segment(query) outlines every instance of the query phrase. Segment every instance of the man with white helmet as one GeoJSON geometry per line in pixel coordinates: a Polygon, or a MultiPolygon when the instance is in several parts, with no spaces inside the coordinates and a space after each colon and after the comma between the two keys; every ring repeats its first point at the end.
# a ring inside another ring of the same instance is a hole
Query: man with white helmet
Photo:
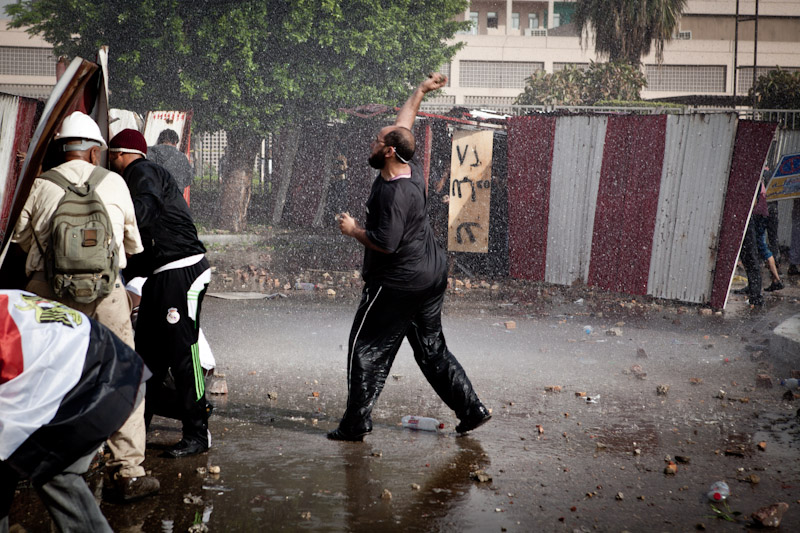
{"type": "MultiPolygon", "coordinates": [[[[134,342],[130,319],[130,305],[123,283],[117,275],[110,293],[104,297],[99,297],[89,303],[81,303],[65,292],[58,297],[46,276],[46,249],[50,241],[51,220],[66,190],[53,181],[41,177],[35,180],[16,226],[13,240],[28,254],[25,267],[29,280],[26,289],[45,298],[59,301],[92,317],[107,327],[133,349],[134,342]]],[[[144,459],[146,439],[144,420],[144,385],[142,385],[135,408],[123,427],[108,440],[112,457],[108,464],[113,481],[114,496],[123,501],[130,501],[158,492],[159,480],[147,475],[141,464],[144,459]]],[[[80,187],[87,183],[100,162],[101,154],[107,145],[96,122],[82,112],[76,111],[64,119],[50,150],[61,163],[52,169],[72,185],[80,187]]],[[[117,248],[117,270],[126,267],[127,256],[143,252],[143,247],[130,194],[123,178],[114,172],[103,170],[106,174],[96,186],[96,194],[102,202],[108,215],[117,248]]]]}

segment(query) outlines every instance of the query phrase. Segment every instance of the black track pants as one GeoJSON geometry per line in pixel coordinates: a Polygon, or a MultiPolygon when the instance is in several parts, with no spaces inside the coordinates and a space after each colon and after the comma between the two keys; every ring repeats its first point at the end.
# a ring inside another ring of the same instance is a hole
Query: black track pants
{"type": "Polygon", "coordinates": [[[438,284],[421,291],[407,291],[371,284],[366,285],[350,332],[348,355],[348,394],[347,409],[339,427],[349,433],[361,433],[372,429],[371,412],[381,392],[403,338],[407,337],[413,350],[416,361],[426,378],[440,397],[461,419],[482,407],[463,368],[447,348],[441,325],[441,313],[447,277],[443,277],[438,284]]]}
{"type": "Polygon", "coordinates": [[[203,372],[199,359],[198,336],[202,303],[210,277],[209,264],[204,257],[200,262],[187,267],[164,271],[150,276],[144,286],[135,336],[136,349],[153,373],[153,377],[148,381],[145,409],[145,418],[149,421],[154,414],[176,418],[182,420],[184,437],[206,439],[208,415],[203,372]],[[163,384],[169,370],[174,378],[174,391],[163,384]]]}
{"type": "Polygon", "coordinates": [[[748,281],[748,293],[751,304],[763,304],[762,289],[761,262],[758,253],[754,225],[752,218],[746,229],[740,254],[741,259],[747,275],[748,281]]]}

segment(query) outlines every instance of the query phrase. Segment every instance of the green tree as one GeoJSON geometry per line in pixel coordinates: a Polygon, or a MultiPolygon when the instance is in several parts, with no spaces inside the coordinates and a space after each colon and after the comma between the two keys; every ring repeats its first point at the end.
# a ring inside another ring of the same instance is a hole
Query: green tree
{"type": "Polygon", "coordinates": [[[599,57],[607,57],[610,62],[626,62],[638,68],[642,57],[650,53],[651,45],[655,42],[657,62],[662,62],[664,43],[670,41],[674,32],[679,26],[679,19],[686,5],[686,0],[577,0],[574,22],[582,42],[588,41],[593,30],[595,49],[599,57]]]}
{"type": "Polygon", "coordinates": [[[552,74],[548,74],[541,70],[536,72],[527,80],[524,92],[520,94],[515,103],[522,105],[551,105],[590,106],[602,101],[614,100],[623,101],[635,101],[640,99],[640,91],[646,84],[644,76],[639,69],[627,63],[591,63],[587,69],[583,70],[570,66],[552,74]]]}
{"type": "Polygon", "coordinates": [[[789,72],[778,68],[758,78],[754,87],[750,89],[749,94],[751,99],[755,93],[755,104],[757,108],[766,109],[800,109],[800,71],[794,72],[789,72]]]}
{"type": "Polygon", "coordinates": [[[175,0],[22,0],[6,7],[14,27],[28,27],[30,33],[43,35],[57,55],[93,57],[100,45],[110,45],[111,105],[138,111],[161,109],[193,109],[195,128],[200,131],[227,131],[230,160],[223,182],[221,212],[234,214],[221,220],[222,226],[235,231],[242,230],[249,201],[252,166],[260,139],[269,132],[291,131],[307,121],[329,119],[339,108],[368,103],[398,104],[406,98],[410,82],[415,84],[428,72],[449,61],[458,48],[445,42],[466,25],[454,19],[467,8],[467,0],[197,0],[190,2],[175,0]]]}

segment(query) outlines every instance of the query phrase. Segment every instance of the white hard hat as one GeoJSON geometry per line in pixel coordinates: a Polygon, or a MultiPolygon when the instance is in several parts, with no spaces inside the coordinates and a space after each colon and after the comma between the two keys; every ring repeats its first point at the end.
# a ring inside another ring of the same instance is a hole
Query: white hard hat
{"type": "Polygon", "coordinates": [[[99,143],[101,148],[106,149],[107,145],[101,134],[100,129],[95,121],[86,114],[79,111],[75,111],[64,119],[60,129],[56,134],[54,139],[85,139],[95,141],[99,143]]]}

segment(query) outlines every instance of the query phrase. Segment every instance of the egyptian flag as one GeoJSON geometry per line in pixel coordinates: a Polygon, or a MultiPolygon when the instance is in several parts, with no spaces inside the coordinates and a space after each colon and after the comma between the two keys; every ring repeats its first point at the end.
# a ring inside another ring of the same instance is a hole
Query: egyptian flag
{"type": "Polygon", "coordinates": [[[105,327],[85,315],[62,304],[44,299],[28,292],[0,290],[0,459],[34,482],[44,483],[80,458],[92,452],[124,423],[132,411],[143,374],[144,365],[140,357],[105,327]]]}

